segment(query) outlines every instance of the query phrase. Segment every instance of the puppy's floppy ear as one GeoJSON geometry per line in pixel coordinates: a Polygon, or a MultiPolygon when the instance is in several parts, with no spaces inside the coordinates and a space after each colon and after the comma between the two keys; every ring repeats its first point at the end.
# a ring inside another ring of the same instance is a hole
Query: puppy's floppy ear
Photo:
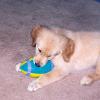
{"type": "Polygon", "coordinates": [[[35,47],[36,45],[36,40],[38,36],[39,35],[41,30],[42,30],[44,26],[42,25],[37,25],[39,26],[35,26],[32,30],[31,32],[32,42],[32,46],[35,47]]]}
{"type": "Polygon", "coordinates": [[[73,54],[75,49],[75,45],[74,41],[68,38],[66,38],[66,42],[64,46],[64,51],[63,49],[62,54],[64,61],[69,62],[71,57],[73,54]]]}

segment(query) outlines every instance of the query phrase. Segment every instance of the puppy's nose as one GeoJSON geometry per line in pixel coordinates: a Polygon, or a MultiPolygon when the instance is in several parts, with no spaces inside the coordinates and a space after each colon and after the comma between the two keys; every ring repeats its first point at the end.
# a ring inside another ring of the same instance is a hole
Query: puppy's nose
{"type": "Polygon", "coordinates": [[[35,61],[35,65],[38,67],[41,67],[40,63],[36,63],[35,61]]]}

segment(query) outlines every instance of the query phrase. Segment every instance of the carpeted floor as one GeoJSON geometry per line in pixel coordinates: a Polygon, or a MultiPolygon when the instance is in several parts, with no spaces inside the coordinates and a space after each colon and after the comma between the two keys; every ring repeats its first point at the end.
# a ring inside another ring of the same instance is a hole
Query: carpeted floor
{"type": "Polygon", "coordinates": [[[32,81],[33,80],[24,76],[20,73],[15,72],[15,65],[19,62],[30,57],[30,56],[34,54],[34,51],[32,47],[31,48],[31,43],[30,32],[33,26],[37,24],[42,24],[52,26],[52,25],[56,26],[61,27],[75,31],[100,31],[100,2],[96,2],[95,0],[0,0],[0,100],[100,100],[100,81],[97,82],[90,86],[83,87],[79,85],[79,82],[82,77],[87,71],[76,73],[72,75],[50,85],[35,92],[28,92],[27,89],[28,83],[32,81]]]}

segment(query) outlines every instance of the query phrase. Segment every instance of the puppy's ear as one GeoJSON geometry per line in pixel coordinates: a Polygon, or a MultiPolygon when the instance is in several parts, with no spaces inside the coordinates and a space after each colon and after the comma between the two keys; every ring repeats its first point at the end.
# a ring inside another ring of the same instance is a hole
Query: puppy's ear
{"type": "Polygon", "coordinates": [[[64,47],[64,51],[63,49],[62,54],[64,61],[69,62],[71,57],[73,54],[75,49],[75,45],[74,41],[68,38],[66,38],[66,42],[64,47]]]}
{"type": "Polygon", "coordinates": [[[35,26],[32,30],[31,32],[32,42],[32,46],[35,47],[36,45],[36,40],[38,36],[41,32],[43,28],[43,25],[37,25],[39,26],[35,26]]]}

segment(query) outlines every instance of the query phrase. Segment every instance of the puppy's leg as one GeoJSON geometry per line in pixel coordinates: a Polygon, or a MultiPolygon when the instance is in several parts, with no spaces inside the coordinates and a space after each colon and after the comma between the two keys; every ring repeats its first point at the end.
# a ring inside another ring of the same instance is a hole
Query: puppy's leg
{"type": "Polygon", "coordinates": [[[100,80],[100,56],[98,60],[97,59],[96,71],[95,72],[88,75],[84,77],[83,78],[80,83],[82,85],[86,85],[90,84],[95,81],[98,80],[100,80]]]}
{"type": "Polygon", "coordinates": [[[36,90],[45,86],[49,84],[59,80],[65,76],[65,75],[61,69],[54,69],[53,72],[48,73],[50,74],[45,74],[38,79],[34,81],[33,81],[29,84],[28,89],[30,91],[36,91],[36,90]]]}

